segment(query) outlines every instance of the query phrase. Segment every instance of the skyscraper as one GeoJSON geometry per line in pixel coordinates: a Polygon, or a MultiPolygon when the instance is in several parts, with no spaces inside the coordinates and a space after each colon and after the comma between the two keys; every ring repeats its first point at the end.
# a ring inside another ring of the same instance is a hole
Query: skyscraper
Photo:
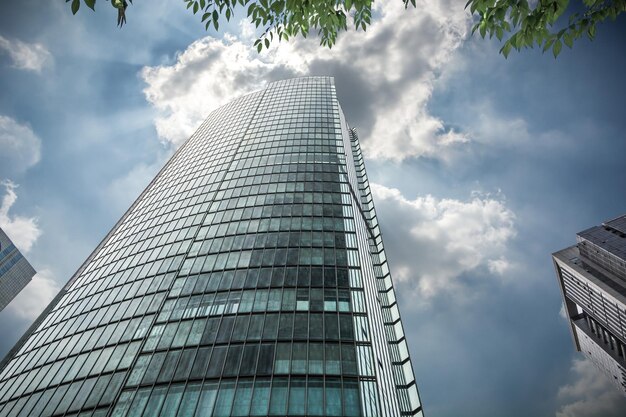
{"type": "Polygon", "coordinates": [[[552,254],[575,346],[611,379],[622,393],[626,394],[626,214],[577,234],[577,244],[552,254]]]}
{"type": "Polygon", "coordinates": [[[356,133],[348,127],[336,96],[332,77],[308,77],[271,83],[266,89],[242,97],[216,110],[175,154],[75,274],[5,360],[0,371],[0,416],[151,416],[422,416],[422,410],[356,133]]]}
{"type": "Polygon", "coordinates": [[[11,301],[30,281],[35,274],[35,270],[17,248],[0,227],[0,311],[2,311],[11,301]]]}

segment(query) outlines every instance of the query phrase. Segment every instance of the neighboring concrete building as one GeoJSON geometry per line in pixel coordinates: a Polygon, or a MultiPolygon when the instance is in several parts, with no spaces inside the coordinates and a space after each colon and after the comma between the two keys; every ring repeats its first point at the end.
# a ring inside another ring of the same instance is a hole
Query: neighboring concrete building
{"type": "Polygon", "coordinates": [[[552,254],[576,348],[582,352],[602,370],[606,373],[619,389],[626,394],[626,215],[620,217],[584,231],[577,234],[578,244],[552,254]]]}
{"type": "Polygon", "coordinates": [[[36,272],[27,260],[23,256],[3,230],[0,227],[0,311],[2,311],[11,301],[30,281],[36,272]]]}
{"type": "Polygon", "coordinates": [[[160,417],[171,416],[422,416],[422,410],[356,133],[348,127],[337,98],[332,77],[310,77],[274,82],[265,89],[240,98],[214,111],[191,138],[181,147],[110,232],[0,366],[0,416],[160,417]]]}

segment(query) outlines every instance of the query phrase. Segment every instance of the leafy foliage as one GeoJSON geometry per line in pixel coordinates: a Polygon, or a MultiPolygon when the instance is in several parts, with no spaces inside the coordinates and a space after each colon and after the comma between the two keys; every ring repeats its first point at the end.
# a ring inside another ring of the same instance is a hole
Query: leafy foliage
{"type": "Polygon", "coordinates": [[[472,33],[478,30],[483,38],[488,34],[491,39],[494,35],[500,40],[504,39],[505,33],[511,34],[505,41],[500,51],[506,58],[512,49],[519,51],[523,48],[531,48],[536,45],[546,51],[551,49],[555,58],[560,54],[563,44],[571,48],[574,41],[586,34],[592,41],[595,36],[597,24],[604,21],[608,18],[615,20],[619,14],[626,11],[626,0],[582,0],[584,11],[580,13],[572,12],[569,0],[539,0],[532,6],[525,0],[469,0],[466,5],[478,19],[473,28],[472,33]],[[569,10],[568,23],[558,30],[554,28],[559,18],[564,16],[569,10]]]}
{"type": "MultiPolygon", "coordinates": [[[[559,54],[564,44],[571,48],[574,41],[586,34],[591,39],[595,38],[596,24],[609,18],[615,20],[618,15],[626,11],[626,0],[580,0],[584,9],[582,13],[571,12],[570,0],[536,0],[531,7],[528,0],[469,0],[466,5],[477,20],[471,33],[478,31],[483,38],[496,36],[500,40],[506,38],[500,52],[507,58],[512,49],[531,48],[536,45],[542,48],[544,52],[551,49],[555,57],[559,54]],[[556,21],[569,10],[569,23],[557,31],[555,27],[556,21]]],[[[322,46],[332,47],[335,43],[339,32],[347,30],[348,22],[352,22],[357,30],[366,30],[371,21],[373,0],[182,0],[193,14],[199,15],[207,30],[211,27],[218,31],[220,21],[232,19],[237,8],[245,8],[248,17],[256,28],[262,28],[263,32],[254,44],[259,52],[277,38],[279,42],[299,35],[305,37],[312,31],[317,31],[322,46]]],[[[122,26],[126,22],[125,11],[128,5],[127,0],[110,0],[111,4],[118,9],[118,25],[122,26]]],[[[82,0],[65,0],[71,3],[72,14],[77,14],[82,0]]],[[[416,0],[402,0],[406,9],[410,6],[417,7],[416,0]]],[[[95,11],[96,0],[83,0],[88,7],[95,11]]]]}

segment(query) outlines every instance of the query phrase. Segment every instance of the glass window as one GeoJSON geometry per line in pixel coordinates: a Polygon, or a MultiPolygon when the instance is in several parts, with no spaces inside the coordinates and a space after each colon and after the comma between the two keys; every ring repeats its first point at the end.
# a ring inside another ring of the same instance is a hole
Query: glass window
{"type": "Polygon", "coordinates": [[[126,377],[126,372],[119,372],[114,374],[102,397],[100,399],[98,403],[100,405],[107,405],[112,403],[119,390],[121,387],[125,377],[126,377]]]}
{"type": "Polygon", "coordinates": [[[309,369],[309,373],[314,374],[324,374],[324,345],[320,343],[309,343],[309,357],[308,361],[309,369]]]}
{"type": "Polygon", "coordinates": [[[201,319],[193,322],[186,344],[187,346],[191,346],[199,344],[206,324],[206,320],[201,319]]]}
{"type": "Polygon", "coordinates": [[[270,406],[269,415],[276,416],[281,416],[286,414],[287,401],[288,389],[288,380],[285,378],[274,378],[272,386],[271,395],[271,399],[270,406]]]}
{"type": "Polygon", "coordinates": [[[236,376],[239,370],[239,366],[243,350],[243,345],[231,345],[229,348],[224,367],[223,376],[236,376]]]}
{"type": "Polygon", "coordinates": [[[223,381],[220,386],[218,394],[212,416],[217,417],[229,417],[231,411],[235,389],[235,383],[232,381],[223,381]]]}
{"type": "MultiPolygon", "coordinates": [[[[161,387],[163,386],[153,388],[152,393],[146,407],[143,416],[148,417],[157,416],[165,399],[165,396],[167,391],[167,387],[161,387]]],[[[132,406],[131,411],[132,413],[132,406]]]]}
{"type": "Polygon", "coordinates": [[[111,378],[111,375],[103,375],[98,378],[96,383],[94,387],[86,401],[84,405],[85,408],[90,408],[95,407],[98,403],[102,395],[108,387],[109,382],[111,378]]]}
{"type": "Polygon", "coordinates": [[[82,385],[74,400],[68,409],[68,411],[77,411],[82,407],[97,381],[97,378],[93,377],[94,378],[87,379],[82,385]]]}
{"type": "Polygon", "coordinates": [[[308,313],[297,313],[295,319],[294,328],[294,332],[293,339],[308,339],[308,332],[309,328],[308,321],[308,313]]]}
{"type": "Polygon", "coordinates": [[[241,365],[240,375],[244,376],[253,375],[255,374],[259,345],[257,344],[247,344],[244,349],[244,352],[241,365]]]}
{"type": "Polygon", "coordinates": [[[343,314],[344,315],[339,315],[340,328],[341,334],[341,340],[354,340],[354,332],[352,316],[343,314]]]}
{"type": "Polygon", "coordinates": [[[342,344],[341,349],[341,357],[342,373],[349,375],[356,375],[357,373],[356,353],[355,348],[352,344],[342,344]]]}
{"type": "Polygon", "coordinates": [[[227,343],[230,339],[232,331],[234,325],[235,317],[223,317],[217,336],[216,343],[227,343]]]}
{"type": "Polygon", "coordinates": [[[177,417],[193,417],[200,394],[201,387],[201,383],[191,383],[187,385],[180,407],[178,411],[177,417]]]}
{"type": "Polygon", "coordinates": [[[247,340],[260,340],[262,332],[264,320],[264,315],[252,315],[250,321],[248,332],[247,340]]]}
{"type": "Polygon", "coordinates": [[[263,339],[268,340],[268,339],[272,340],[276,340],[278,330],[279,318],[278,314],[267,314],[265,317],[265,322],[263,332],[263,339]]]}
{"type": "Polygon", "coordinates": [[[176,333],[180,323],[176,322],[174,323],[168,323],[166,326],[162,336],[157,345],[157,349],[165,349],[169,348],[176,333]]]}
{"type": "MultiPolygon", "coordinates": [[[[151,392],[151,388],[143,388],[138,390],[130,407],[127,416],[130,417],[140,417],[142,414],[148,400],[151,392]]],[[[116,415],[122,416],[125,414],[120,413],[116,415]]]]}
{"type": "Polygon", "coordinates": [[[220,323],[220,317],[215,317],[217,318],[212,318],[208,319],[204,332],[201,339],[201,344],[205,345],[214,343],[220,323]]]}
{"type": "Polygon", "coordinates": [[[320,379],[309,379],[308,384],[308,390],[307,401],[308,405],[307,410],[307,415],[316,416],[320,416],[324,414],[324,400],[323,381],[320,379]]]}
{"type": "Polygon", "coordinates": [[[274,366],[274,373],[281,374],[288,374],[290,366],[291,343],[278,343],[276,347],[276,352],[274,366]]]}
{"type": "Polygon", "coordinates": [[[140,381],[141,381],[146,370],[151,357],[150,355],[141,355],[138,359],[129,377],[127,384],[129,386],[138,385],[140,381]]]}
{"type": "Polygon", "coordinates": [[[344,415],[350,417],[357,417],[361,415],[359,401],[358,385],[356,380],[344,380],[344,388],[343,392],[344,406],[344,415]]]}
{"type": "Polygon", "coordinates": [[[248,324],[250,317],[249,315],[241,315],[236,317],[236,319],[231,339],[231,342],[242,341],[246,340],[246,335],[248,327],[248,324]]]}
{"type": "Polygon", "coordinates": [[[258,364],[256,372],[257,375],[269,375],[272,371],[272,367],[274,359],[274,343],[265,343],[261,345],[259,355],[258,364]]]}
{"type": "Polygon", "coordinates": [[[181,322],[176,334],[172,343],[172,347],[180,347],[184,345],[186,340],[189,335],[192,325],[192,321],[185,321],[181,322]]]}
{"type": "Polygon", "coordinates": [[[157,379],[157,383],[162,383],[171,381],[179,359],[181,352],[180,350],[177,350],[168,352],[165,360],[161,370],[157,379]]]}
{"type": "Polygon", "coordinates": [[[291,339],[293,332],[293,326],[294,314],[282,313],[280,316],[279,326],[278,339],[291,339]]]}
{"type": "Polygon", "coordinates": [[[173,378],[175,381],[186,380],[188,377],[195,357],[196,351],[195,349],[187,349],[182,352],[180,360],[177,367],[173,378]]]}
{"type": "Polygon", "coordinates": [[[293,378],[291,384],[289,395],[289,403],[288,414],[292,415],[296,415],[303,416],[305,413],[305,391],[306,385],[304,380],[297,379],[293,378]]]}
{"type": "Polygon", "coordinates": [[[199,348],[192,368],[190,378],[196,379],[199,378],[203,378],[208,364],[211,353],[211,348],[209,347],[199,348]]]}
{"type": "Polygon", "coordinates": [[[222,371],[223,366],[226,356],[228,348],[225,346],[214,347],[206,374],[207,378],[215,378],[220,376],[222,371]]]}
{"type": "Polygon", "coordinates": [[[324,324],[325,336],[326,340],[338,340],[339,336],[338,319],[337,314],[332,314],[324,313],[324,324]]]}
{"type": "Polygon", "coordinates": [[[120,398],[115,407],[112,413],[112,417],[118,417],[127,416],[127,411],[130,406],[132,400],[135,393],[135,391],[126,391],[121,394],[120,398]]]}
{"type": "Polygon", "coordinates": [[[198,405],[195,415],[197,417],[212,416],[215,400],[217,395],[218,387],[218,383],[214,382],[211,382],[203,384],[202,391],[198,405]]]}
{"type": "Polygon", "coordinates": [[[231,416],[249,416],[250,403],[252,398],[252,387],[253,385],[251,380],[240,380],[238,384],[232,411],[231,416]]]}
{"type": "Polygon", "coordinates": [[[178,417],[177,411],[182,398],[184,389],[184,385],[174,385],[169,389],[162,409],[159,417],[178,417]]]}
{"type": "Polygon", "coordinates": [[[250,415],[255,416],[263,416],[267,415],[270,397],[270,381],[267,379],[261,379],[257,378],[254,385],[254,394],[252,404],[250,411],[250,415]]]}
{"type": "Polygon", "coordinates": [[[154,353],[151,359],[150,364],[147,366],[146,371],[142,380],[142,384],[153,384],[156,380],[157,376],[158,376],[166,356],[166,352],[154,353]]]}
{"type": "Polygon", "coordinates": [[[291,365],[291,369],[292,373],[297,374],[302,374],[307,372],[307,343],[293,343],[293,349],[291,365]]]}
{"type": "Polygon", "coordinates": [[[327,416],[342,416],[342,407],[341,384],[340,380],[330,378],[326,380],[326,405],[325,410],[327,416]]]}

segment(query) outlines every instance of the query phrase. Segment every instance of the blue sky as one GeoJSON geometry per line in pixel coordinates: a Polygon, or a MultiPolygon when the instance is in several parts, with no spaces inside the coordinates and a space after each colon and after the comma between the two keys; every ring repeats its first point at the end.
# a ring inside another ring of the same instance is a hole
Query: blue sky
{"type": "Polygon", "coordinates": [[[99,0],[96,14],[83,7],[75,18],[64,2],[25,1],[0,3],[0,224],[24,251],[40,274],[9,307],[0,313],[0,355],[7,351],[119,218],[171,154],[211,110],[237,96],[263,87],[268,81],[307,74],[335,76],[339,98],[350,124],[358,128],[397,290],[420,391],[428,417],[623,416],[626,402],[573,348],[565,320],[560,315],[561,302],[549,253],[574,243],[576,232],[626,212],[626,121],[623,115],[626,71],[624,18],[599,27],[596,41],[580,40],[573,50],[565,49],[558,60],[534,50],[511,54],[507,61],[499,55],[497,43],[468,36],[469,20],[460,3],[452,0],[425,0],[421,9],[405,11],[400,1],[377,2],[376,20],[366,33],[345,33],[331,51],[320,48],[314,39],[283,43],[258,56],[252,49],[254,31],[236,18],[218,34],[204,28],[178,1],[138,2],[129,9],[127,27],[115,28],[115,12],[106,1],[99,0]]]}

